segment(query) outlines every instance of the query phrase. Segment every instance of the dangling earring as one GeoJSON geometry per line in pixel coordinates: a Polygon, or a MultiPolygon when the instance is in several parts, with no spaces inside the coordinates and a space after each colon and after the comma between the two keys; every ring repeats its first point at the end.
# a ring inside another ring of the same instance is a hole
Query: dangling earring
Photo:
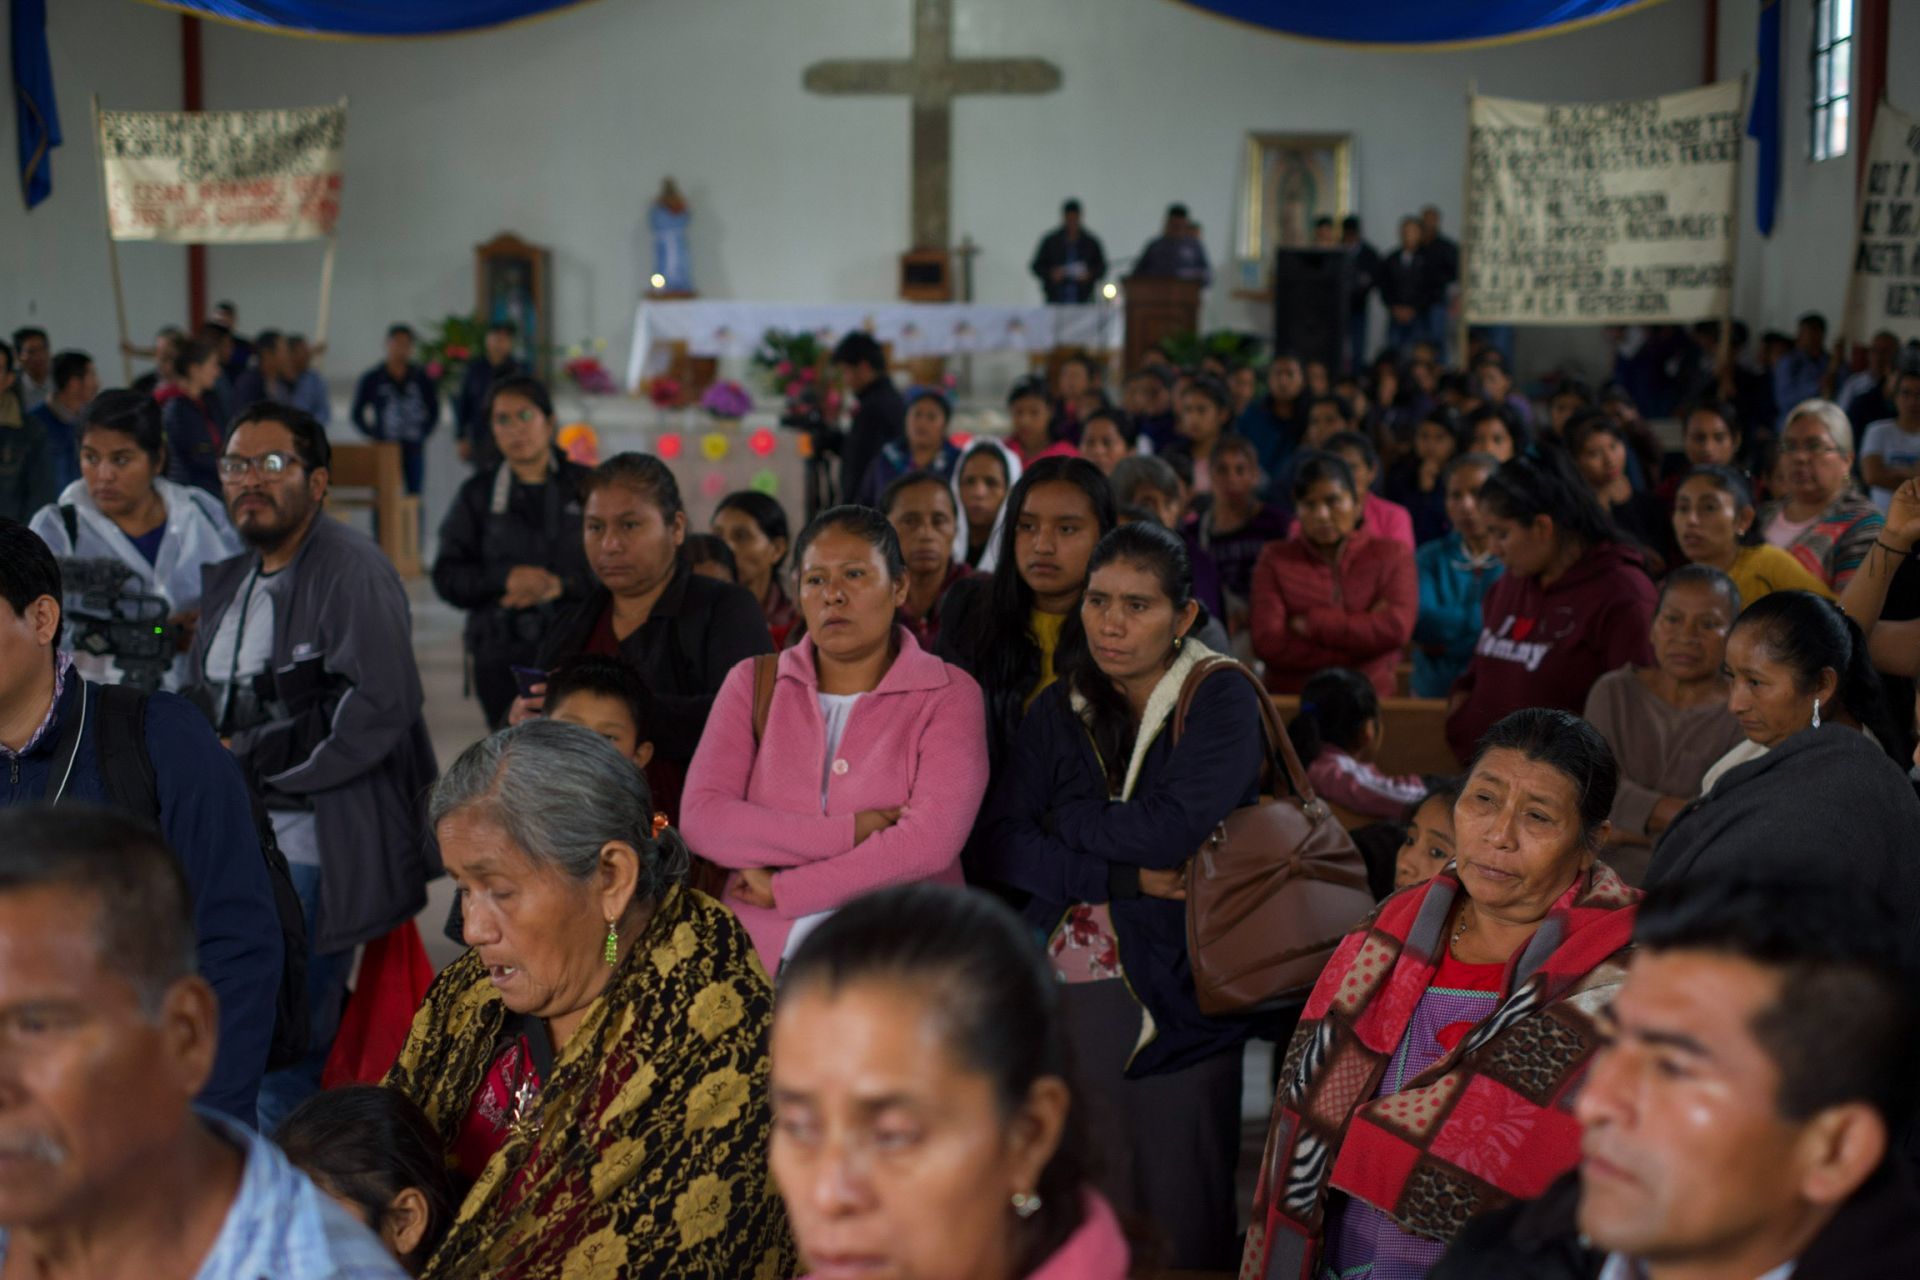
{"type": "Polygon", "coordinates": [[[1820,700],[1817,696],[1813,701],[1812,722],[1812,727],[1817,729],[1821,726],[1820,705],[1820,700]]]}
{"type": "Polygon", "coordinates": [[[603,954],[604,962],[609,967],[617,967],[618,959],[618,936],[616,924],[611,919],[608,923],[603,954]]]}
{"type": "Polygon", "coordinates": [[[1036,1193],[1021,1192],[1013,1195],[1011,1199],[1012,1207],[1017,1216],[1024,1220],[1029,1219],[1038,1212],[1042,1205],[1041,1197],[1036,1193]]]}

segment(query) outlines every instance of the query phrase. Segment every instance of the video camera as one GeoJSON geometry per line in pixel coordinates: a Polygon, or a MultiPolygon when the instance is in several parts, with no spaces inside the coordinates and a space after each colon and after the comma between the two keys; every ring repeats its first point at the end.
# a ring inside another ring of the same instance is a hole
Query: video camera
{"type": "Polygon", "coordinates": [[[787,397],[784,411],[778,419],[778,425],[783,428],[806,433],[811,441],[813,458],[823,458],[828,454],[837,454],[844,434],[828,422],[818,392],[808,387],[787,397]]]}
{"type": "Polygon", "coordinates": [[[144,583],[132,568],[113,558],[62,558],[59,562],[63,580],[63,613],[73,651],[111,659],[120,671],[120,684],[146,691],[156,690],[175,661],[181,628],[168,622],[171,606],[165,597],[142,590],[144,583]]]}

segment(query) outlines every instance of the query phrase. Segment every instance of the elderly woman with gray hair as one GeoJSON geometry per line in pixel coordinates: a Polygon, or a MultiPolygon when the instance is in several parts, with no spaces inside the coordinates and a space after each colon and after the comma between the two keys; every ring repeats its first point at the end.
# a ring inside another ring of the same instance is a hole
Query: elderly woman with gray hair
{"type": "Polygon", "coordinates": [[[796,1261],[781,1204],[767,1177],[770,986],[744,930],[722,906],[682,885],[689,855],[676,833],[655,815],[645,779],[613,746],[585,728],[538,719],[494,735],[463,752],[433,791],[430,814],[447,869],[461,890],[468,952],[436,978],[386,1084],[419,1103],[448,1147],[450,1162],[471,1187],[448,1235],[424,1268],[428,1278],[509,1275],[525,1280],[571,1277],[788,1276],[796,1261]]]}
{"type": "Polygon", "coordinates": [[[1811,399],[1794,406],[1789,415],[1778,447],[1785,460],[1786,492],[1761,508],[1757,521],[1767,543],[1790,553],[1837,593],[1845,588],[1886,524],[1883,515],[1853,480],[1854,440],[1851,424],[1845,412],[1828,400],[1811,399]]]}

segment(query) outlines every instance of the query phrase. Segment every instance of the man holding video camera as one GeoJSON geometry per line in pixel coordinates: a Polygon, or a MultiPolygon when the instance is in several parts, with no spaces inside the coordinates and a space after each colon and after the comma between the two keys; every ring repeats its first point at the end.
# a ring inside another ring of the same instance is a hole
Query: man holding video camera
{"type": "Polygon", "coordinates": [[[265,802],[279,847],[286,854],[307,922],[310,1049],[305,1061],[268,1075],[261,1091],[260,1128],[267,1132],[317,1086],[340,1016],[353,949],[411,919],[425,905],[425,883],[439,869],[425,837],[424,796],[437,771],[423,716],[424,695],[413,654],[409,603],[399,576],[371,539],[324,514],[331,454],[324,430],[308,413],[270,400],[244,410],[228,434],[218,468],[231,522],[250,550],[205,569],[200,622],[190,660],[192,690],[265,802]]]}

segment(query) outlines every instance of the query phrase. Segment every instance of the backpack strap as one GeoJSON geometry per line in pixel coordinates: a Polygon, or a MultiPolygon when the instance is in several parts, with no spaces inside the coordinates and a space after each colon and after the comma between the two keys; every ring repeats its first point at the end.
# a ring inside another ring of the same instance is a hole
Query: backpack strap
{"type": "Polygon", "coordinates": [[[756,748],[761,743],[769,715],[777,677],[779,654],[761,654],[753,658],[753,735],[756,748]]]}
{"type": "Polygon", "coordinates": [[[157,782],[145,739],[145,723],[148,700],[146,694],[121,685],[95,685],[96,722],[96,754],[109,806],[152,821],[159,817],[157,782]]]}
{"type": "Polygon", "coordinates": [[[78,522],[76,506],[70,503],[60,503],[58,508],[68,540],[71,554],[77,554],[78,522]]]}

